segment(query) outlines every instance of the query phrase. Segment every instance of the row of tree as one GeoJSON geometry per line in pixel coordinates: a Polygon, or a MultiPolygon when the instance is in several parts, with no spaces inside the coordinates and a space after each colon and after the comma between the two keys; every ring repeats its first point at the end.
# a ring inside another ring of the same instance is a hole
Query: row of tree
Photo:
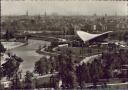
{"type": "MultiPolygon", "coordinates": [[[[121,74],[116,76],[113,76],[113,71],[116,69],[120,69],[122,65],[127,64],[128,64],[128,54],[127,56],[128,50],[120,49],[122,50],[116,51],[110,51],[112,52],[107,51],[102,53],[101,57],[97,58],[96,58],[90,63],[84,63],[81,65],[77,64],[79,63],[74,62],[72,54],[70,50],[68,50],[66,54],[62,54],[55,56],[49,58],[43,57],[38,61],[35,64],[35,68],[34,72],[39,74],[40,75],[44,75],[50,73],[59,72],[59,73],[56,78],[62,80],[62,88],[67,88],[69,89],[81,87],[79,88],[86,88],[86,85],[89,83],[93,83],[93,84],[96,89],[96,85],[103,80],[105,80],[101,82],[106,84],[109,80],[110,79],[117,78],[121,78],[123,77],[121,74]]],[[[27,89],[38,88],[38,84],[37,87],[35,82],[34,84],[33,78],[33,74],[27,70],[24,80],[20,81],[20,73],[16,72],[17,73],[13,74],[13,78],[11,79],[12,83],[11,88],[14,89],[27,89]]],[[[54,88],[58,85],[49,85],[50,87],[54,87],[54,88]]],[[[55,82],[50,84],[58,84],[56,80],[53,81],[55,82]]],[[[10,63],[13,67],[15,65],[11,63],[10,63]]],[[[7,71],[9,70],[7,67],[7,71]]],[[[46,86],[42,86],[40,87],[44,87],[46,86]]],[[[10,66],[9,63],[8,65],[10,66]]],[[[41,84],[44,85],[46,84],[41,84]]],[[[12,61],[11,59],[10,61],[12,61]]],[[[11,67],[10,69],[12,69],[11,67]]]]}
{"type": "Polygon", "coordinates": [[[46,74],[51,71],[52,74],[54,70],[55,71],[59,72],[59,76],[58,78],[62,80],[62,87],[65,88],[77,88],[79,85],[82,89],[83,88],[85,87],[87,83],[93,83],[95,87],[97,84],[98,83],[102,81],[100,80],[105,80],[101,83],[105,83],[108,82],[109,79],[118,78],[124,77],[120,74],[115,76],[113,74],[114,70],[119,69],[120,69],[122,65],[127,64],[128,64],[128,50],[121,49],[117,51],[107,51],[102,53],[101,57],[97,58],[96,58],[90,63],[84,63],[81,65],[77,65],[72,58],[73,57],[71,52],[69,51],[68,50],[66,54],[61,54],[55,57],[52,57],[48,59],[44,58],[42,58],[38,61],[35,64],[35,71],[41,75],[46,74]]]}

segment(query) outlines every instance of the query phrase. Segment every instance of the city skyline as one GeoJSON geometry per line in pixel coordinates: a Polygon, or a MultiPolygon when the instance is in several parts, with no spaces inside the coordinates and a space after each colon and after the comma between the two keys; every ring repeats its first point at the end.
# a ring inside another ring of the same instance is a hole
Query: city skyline
{"type": "Polygon", "coordinates": [[[1,14],[2,16],[7,15],[26,15],[26,12],[28,12],[28,15],[44,15],[46,11],[47,15],[55,14],[56,15],[95,15],[93,14],[100,15],[105,15],[105,14],[109,15],[113,15],[126,16],[128,11],[127,8],[127,3],[124,1],[117,2],[113,1],[76,1],[78,0],[74,1],[33,1],[27,0],[29,1],[2,1],[1,4],[1,14]]]}

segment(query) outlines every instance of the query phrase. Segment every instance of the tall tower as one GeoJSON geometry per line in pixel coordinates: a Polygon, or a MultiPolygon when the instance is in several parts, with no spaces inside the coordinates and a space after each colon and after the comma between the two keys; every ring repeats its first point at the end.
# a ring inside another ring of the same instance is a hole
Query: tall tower
{"type": "Polygon", "coordinates": [[[92,15],[95,17],[98,15],[95,13],[92,15]]]}
{"type": "Polygon", "coordinates": [[[28,9],[26,12],[26,16],[28,16],[28,9]]]}
{"type": "Polygon", "coordinates": [[[108,16],[106,12],[105,15],[106,18],[108,16]]]}
{"type": "Polygon", "coordinates": [[[45,9],[44,15],[46,18],[47,14],[46,11],[45,9]]]}
{"type": "Polygon", "coordinates": [[[117,16],[117,12],[115,12],[115,16],[117,16]]]}

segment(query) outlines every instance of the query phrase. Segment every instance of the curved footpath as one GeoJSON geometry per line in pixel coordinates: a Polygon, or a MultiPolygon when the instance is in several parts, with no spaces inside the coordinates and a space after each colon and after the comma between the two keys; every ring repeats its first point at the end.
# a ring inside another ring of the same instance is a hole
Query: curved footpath
{"type": "Polygon", "coordinates": [[[40,54],[51,56],[54,56],[59,54],[56,52],[49,52],[45,50],[47,48],[43,48],[40,50],[36,50],[37,53],[40,54]]]}

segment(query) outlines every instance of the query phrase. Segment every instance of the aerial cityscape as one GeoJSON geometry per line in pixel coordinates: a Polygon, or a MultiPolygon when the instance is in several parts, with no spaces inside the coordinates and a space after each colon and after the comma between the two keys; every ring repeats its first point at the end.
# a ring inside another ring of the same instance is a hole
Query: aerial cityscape
{"type": "MultiPolygon", "coordinates": [[[[23,10],[24,12],[19,15],[20,12],[18,10],[9,9],[7,11],[2,10],[3,15],[1,17],[0,45],[0,83],[0,90],[32,90],[53,89],[70,89],[101,90],[128,90],[128,17],[126,13],[122,14],[121,8],[123,4],[116,3],[119,5],[115,7],[120,7],[119,12],[113,7],[112,14],[109,10],[107,11],[108,6],[102,6],[106,8],[98,12],[88,6],[86,6],[90,8],[90,14],[85,14],[85,15],[78,10],[80,14],[76,14],[73,12],[69,15],[61,14],[55,11],[49,13],[46,8],[45,10],[39,14],[32,14],[33,10],[29,10],[27,6],[27,10],[23,10]],[[9,10],[12,10],[13,14],[9,14],[9,10]],[[103,11],[104,10],[104,13],[100,13],[103,11]]],[[[102,8],[100,7],[94,6],[94,8],[102,8]]],[[[2,8],[8,8],[3,6],[2,6],[2,8]]],[[[114,4],[109,5],[113,6],[114,4]]]]}

